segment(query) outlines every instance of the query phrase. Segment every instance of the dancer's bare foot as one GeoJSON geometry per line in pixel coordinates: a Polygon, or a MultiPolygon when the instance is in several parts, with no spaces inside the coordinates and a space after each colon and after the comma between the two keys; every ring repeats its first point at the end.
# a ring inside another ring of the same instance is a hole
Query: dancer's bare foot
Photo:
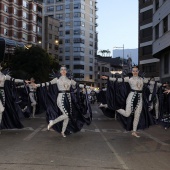
{"type": "Polygon", "coordinates": [[[132,136],[134,136],[138,138],[140,138],[140,136],[138,136],[136,132],[132,132],[132,136]]]}
{"type": "Polygon", "coordinates": [[[53,125],[53,121],[50,121],[50,122],[47,127],[48,130],[50,130],[50,129],[53,125]]]}
{"type": "Polygon", "coordinates": [[[61,133],[62,137],[64,137],[65,139],[66,135],[62,132],[61,133]]]}

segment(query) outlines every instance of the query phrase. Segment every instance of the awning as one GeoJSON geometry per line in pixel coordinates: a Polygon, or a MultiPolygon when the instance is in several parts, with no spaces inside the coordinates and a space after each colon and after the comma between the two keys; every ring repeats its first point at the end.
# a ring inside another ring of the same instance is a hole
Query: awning
{"type": "Polygon", "coordinates": [[[24,47],[24,43],[15,41],[15,40],[8,39],[3,37],[0,37],[0,45],[5,44],[6,47],[6,45],[15,47],[19,46],[20,47],[24,47]]]}

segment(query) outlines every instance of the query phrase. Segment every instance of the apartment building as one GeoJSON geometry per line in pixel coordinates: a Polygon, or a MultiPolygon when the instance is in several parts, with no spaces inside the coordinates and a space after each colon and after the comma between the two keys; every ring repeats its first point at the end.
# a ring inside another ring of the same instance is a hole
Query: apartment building
{"type": "Polygon", "coordinates": [[[59,36],[59,58],[60,64],[66,64],[67,68],[73,71],[75,79],[80,82],[82,82],[93,86],[95,77],[94,76],[94,59],[97,52],[97,30],[96,32],[97,23],[96,21],[97,17],[96,12],[98,9],[96,6],[97,3],[96,0],[43,0],[44,10],[44,15],[52,17],[57,19],[60,21],[59,36]]]}
{"type": "Polygon", "coordinates": [[[145,74],[146,77],[150,77],[154,76],[155,77],[159,76],[160,72],[159,65],[159,60],[158,58],[154,58],[152,54],[153,35],[153,15],[154,9],[153,0],[139,0],[139,46],[138,44],[139,50],[139,67],[142,72],[145,72],[146,76],[145,74]]]}
{"type": "Polygon", "coordinates": [[[156,59],[160,59],[160,76],[162,80],[162,82],[169,81],[170,81],[170,1],[168,0],[154,0],[153,3],[153,57],[156,59]]]}

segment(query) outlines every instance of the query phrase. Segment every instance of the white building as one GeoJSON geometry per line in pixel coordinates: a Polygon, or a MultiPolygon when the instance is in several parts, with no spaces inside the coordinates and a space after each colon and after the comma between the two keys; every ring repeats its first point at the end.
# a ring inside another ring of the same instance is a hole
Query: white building
{"type": "Polygon", "coordinates": [[[94,85],[94,59],[97,52],[97,34],[96,29],[97,25],[96,21],[97,17],[96,12],[98,9],[96,6],[97,3],[96,0],[44,0],[44,14],[56,18],[60,20],[59,37],[60,41],[59,48],[59,58],[60,64],[64,64],[71,70],[72,70],[77,81],[85,82],[90,85],[94,85]]]}
{"type": "Polygon", "coordinates": [[[169,81],[170,79],[170,0],[154,0],[153,4],[154,6],[153,25],[153,56],[160,59],[160,71],[161,69],[160,75],[162,79],[162,81],[169,81]]]}

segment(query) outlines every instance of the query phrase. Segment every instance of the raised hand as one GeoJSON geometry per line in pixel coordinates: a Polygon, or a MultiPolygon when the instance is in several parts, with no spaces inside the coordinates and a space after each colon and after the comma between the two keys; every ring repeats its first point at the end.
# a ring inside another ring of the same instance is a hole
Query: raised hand
{"type": "Polygon", "coordinates": [[[101,79],[108,79],[108,77],[106,76],[101,76],[101,79]]]}

